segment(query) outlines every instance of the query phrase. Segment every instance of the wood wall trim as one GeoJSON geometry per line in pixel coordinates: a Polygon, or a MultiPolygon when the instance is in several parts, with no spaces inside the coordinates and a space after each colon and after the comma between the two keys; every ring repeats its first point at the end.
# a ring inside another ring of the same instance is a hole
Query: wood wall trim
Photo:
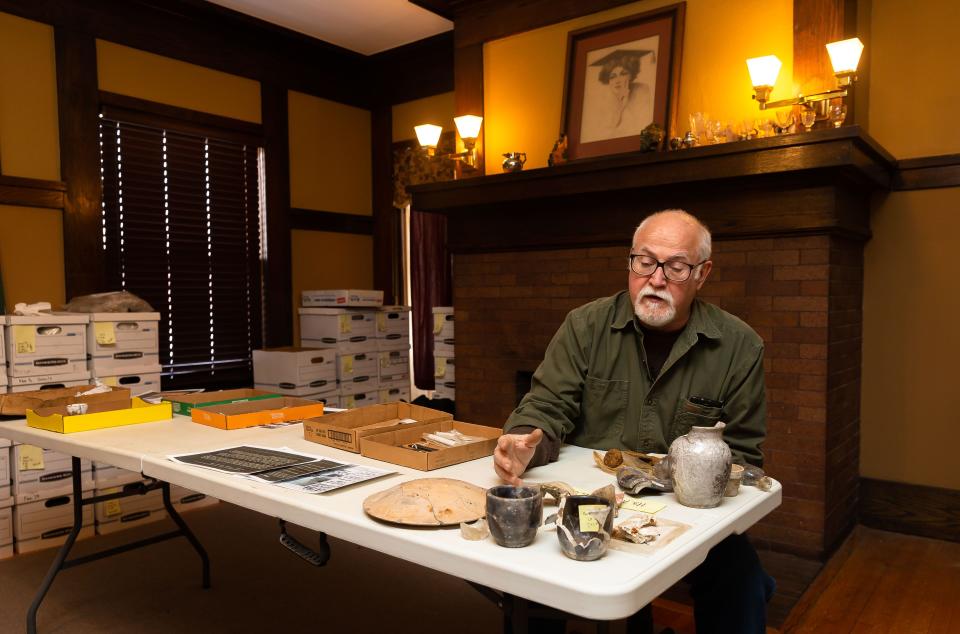
{"type": "Polygon", "coordinates": [[[290,231],[290,188],[288,105],[288,92],[285,86],[264,82],[261,86],[261,107],[263,123],[263,144],[265,156],[266,220],[266,245],[265,262],[262,274],[264,312],[263,339],[265,347],[291,346],[293,333],[291,238],[290,231]]]}
{"type": "MultiPolygon", "coordinates": [[[[483,48],[482,42],[464,47],[457,46],[454,51],[454,77],[455,93],[454,100],[455,116],[470,114],[484,116],[484,71],[483,48]]],[[[458,178],[483,176],[484,171],[485,151],[484,147],[485,125],[483,125],[476,143],[477,163],[477,170],[465,170],[459,161],[456,165],[458,178]]]]}
{"type": "Polygon", "coordinates": [[[64,200],[63,233],[65,274],[65,293],[68,300],[77,296],[117,289],[107,288],[106,259],[100,243],[101,227],[101,195],[99,161],[99,142],[97,126],[98,103],[96,50],[94,38],[86,32],[59,25],[54,29],[61,164],[61,173],[66,186],[64,200]]]}
{"type": "MultiPolygon", "coordinates": [[[[289,216],[290,229],[364,235],[375,235],[375,218],[372,216],[297,208],[291,208],[289,216]]],[[[376,266],[376,253],[373,260],[376,266]]],[[[378,289],[383,288],[375,284],[378,289]]]]}
{"type": "Polygon", "coordinates": [[[107,118],[206,135],[213,129],[220,133],[222,138],[244,142],[253,141],[261,144],[263,136],[263,125],[255,123],[160,103],[105,91],[99,91],[100,112],[107,118]]]}
{"type": "Polygon", "coordinates": [[[960,541],[960,491],[956,490],[887,481],[869,478],[861,478],[860,495],[860,518],[863,525],[885,530],[956,542],[960,541]]]}
{"type": "Polygon", "coordinates": [[[901,160],[897,162],[897,171],[893,185],[894,190],[907,190],[960,187],[960,154],[923,157],[901,160]]]}
{"type": "Polygon", "coordinates": [[[0,205],[5,205],[57,209],[64,209],[64,193],[67,185],[61,181],[54,181],[8,176],[0,176],[0,205]]]}
{"type": "Polygon", "coordinates": [[[439,94],[454,91],[454,32],[450,31],[403,46],[373,55],[369,59],[373,69],[377,90],[371,104],[373,108],[406,102],[439,94]]]}
{"type": "MultiPolygon", "coordinates": [[[[805,95],[836,88],[836,81],[825,45],[830,42],[856,36],[857,0],[793,0],[793,81],[805,95]]],[[[852,87],[846,100],[848,107],[847,123],[855,123],[854,89],[852,87]]],[[[866,91],[861,94],[866,99],[866,91]]]]}

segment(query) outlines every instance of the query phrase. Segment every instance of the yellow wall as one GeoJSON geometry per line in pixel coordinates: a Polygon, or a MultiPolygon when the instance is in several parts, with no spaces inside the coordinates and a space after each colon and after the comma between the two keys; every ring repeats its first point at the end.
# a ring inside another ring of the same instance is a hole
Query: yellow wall
{"type": "MultiPolygon", "coordinates": [[[[953,259],[960,250],[960,188],[892,193],[875,200],[872,218],[873,237],[865,249],[863,360],[861,412],[861,474],[870,477],[960,490],[960,473],[951,440],[960,418],[952,398],[956,392],[954,362],[960,350],[960,336],[952,319],[960,310],[960,284],[953,259]]],[[[898,158],[960,153],[960,135],[952,124],[960,94],[960,86],[943,71],[960,58],[960,40],[955,31],[960,22],[960,5],[953,0],[933,0],[921,3],[873,2],[871,21],[871,57],[869,111],[869,133],[898,158]]]]}
{"type": "Polygon", "coordinates": [[[102,90],[189,109],[257,123],[261,122],[259,82],[102,40],[97,40],[98,84],[102,90]]]}
{"type": "MultiPolygon", "coordinates": [[[[0,171],[2,175],[60,181],[59,140],[53,29],[49,26],[0,12],[0,171]]],[[[6,206],[0,204],[0,273],[5,291],[6,307],[0,305],[0,311],[11,310],[16,302],[48,301],[59,303],[64,299],[64,280],[61,211],[6,206]]]]}
{"type": "Polygon", "coordinates": [[[414,127],[421,124],[433,124],[442,126],[446,132],[454,129],[454,92],[449,92],[408,102],[392,105],[392,130],[394,142],[408,140],[416,138],[414,127]]]}
{"type": "MultiPolygon", "coordinates": [[[[714,118],[734,124],[745,118],[752,120],[759,116],[745,62],[746,58],[769,54],[776,54],[784,64],[771,99],[789,96],[792,90],[792,0],[687,0],[677,122],[680,134],[689,129],[688,116],[691,112],[706,111],[714,118]]],[[[563,97],[567,36],[570,31],[673,4],[674,0],[637,2],[484,44],[484,116],[487,173],[500,173],[503,152],[521,151],[528,153],[527,168],[543,167],[559,132],[563,97]]]]}
{"type": "Polygon", "coordinates": [[[311,231],[294,230],[291,234],[292,268],[292,280],[294,307],[294,345],[299,345],[299,322],[297,312],[302,290],[341,288],[355,288],[366,289],[373,288],[373,278],[372,257],[373,241],[371,236],[311,231]]]}

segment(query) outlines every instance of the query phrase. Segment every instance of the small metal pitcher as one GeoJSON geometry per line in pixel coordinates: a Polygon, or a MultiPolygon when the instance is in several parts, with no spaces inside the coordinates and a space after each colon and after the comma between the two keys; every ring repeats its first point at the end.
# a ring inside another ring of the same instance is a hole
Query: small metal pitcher
{"type": "Polygon", "coordinates": [[[512,153],[504,153],[505,160],[503,161],[502,166],[504,172],[516,172],[521,171],[527,159],[525,152],[514,152],[512,153]]]}

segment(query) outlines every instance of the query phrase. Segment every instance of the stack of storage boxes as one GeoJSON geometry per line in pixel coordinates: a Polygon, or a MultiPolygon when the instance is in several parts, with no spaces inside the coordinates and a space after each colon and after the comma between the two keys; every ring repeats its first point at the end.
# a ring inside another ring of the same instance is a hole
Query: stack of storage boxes
{"type": "Polygon", "coordinates": [[[410,308],[403,306],[381,307],[377,314],[377,331],[379,391],[379,403],[385,403],[403,400],[409,402],[411,394],[410,384],[410,308]]]}
{"type": "MultiPolygon", "coordinates": [[[[13,447],[11,465],[15,503],[13,515],[13,527],[16,553],[25,553],[62,544],[73,525],[72,460],[70,456],[28,445],[18,444],[13,447]]],[[[94,487],[91,461],[81,460],[81,488],[83,492],[93,491],[94,487]]],[[[83,507],[83,527],[79,534],[80,538],[92,536],[94,530],[94,516],[92,507],[83,507]]]]}
{"type": "Polygon", "coordinates": [[[453,307],[433,307],[434,325],[433,329],[434,337],[434,369],[435,386],[433,398],[455,400],[454,316],[453,307]]]}
{"type": "Polygon", "coordinates": [[[10,449],[10,440],[0,438],[0,559],[8,558],[13,555],[13,529],[12,508],[14,501],[11,488],[10,449]]]}
{"type": "MultiPolygon", "coordinates": [[[[6,366],[6,354],[4,340],[4,332],[5,328],[2,321],[0,321],[0,394],[7,392],[8,377],[7,379],[8,370],[6,366]]],[[[0,319],[5,321],[5,317],[0,317],[0,319]]]]}
{"type": "MultiPolygon", "coordinates": [[[[166,518],[167,514],[164,509],[161,489],[156,489],[145,494],[126,497],[95,503],[96,533],[102,535],[166,518]]],[[[96,462],[94,466],[95,495],[99,496],[122,492],[125,486],[143,481],[141,474],[104,463],[96,462]]]]}
{"type": "Polygon", "coordinates": [[[339,398],[337,379],[337,362],[335,350],[330,348],[323,349],[290,347],[253,350],[253,357],[255,389],[320,401],[331,406],[338,406],[339,398]]]}
{"type": "Polygon", "coordinates": [[[91,313],[87,335],[87,347],[90,353],[89,368],[93,377],[108,385],[127,387],[134,396],[147,392],[161,390],[160,381],[161,367],[159,361],[159,312],[144,313],[91,313]]]}
{"type": "Polygon", "coordinates": [[[377,322],[378,310],[382,304],[382,291],[358,290],[322,290],[318,291],[303,291],[300,310],[300,346],[306,348],[332,349],[336,356],[336,373],[338,384],[338,403],[328,400],[327,404],[349,408],[379,403],[379,393],[377,322]]]}
{"type": "Polygon", "coordinates": [[[87,365],[87,343],[86,330],[89,319],[86,314],[63,313],[25,316],[11,315],[4,317],[4,340],[9,392],[29,391],[53,387],[65,387],[88,384],[90,375],[87,365]]]}

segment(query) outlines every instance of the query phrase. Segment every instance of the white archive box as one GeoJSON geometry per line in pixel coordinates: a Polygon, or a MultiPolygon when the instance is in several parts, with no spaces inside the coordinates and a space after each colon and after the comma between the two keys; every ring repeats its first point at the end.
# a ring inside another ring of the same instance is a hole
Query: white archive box
{"type": "Polygon", "coordinates": [[[454,311],[453,307],[433,307],[432,311],[433,317],[433,337],[439,339],[454,338],[454,311]]]}
{"type": "Polygon", "coordinates": [[[448,381],[444,382],[436,382],[433,394],[433,399],[446,399],[455,400],[455,383],[452,381],[448,381]]]}
{"type": "MultiPolygon", "coordinates": [[[[3,326],[5,323],[5,318],[2,316],[0,316],[0,366],[4,366],[6,365],[6,353],[4,339],[4,332],[5,328],[3,326]]],[[[6,374],[6,370],[5,367],[2,374],[6,374]]]]}
{"type": "Polygon", "coordinates": [[[159,367],[159,326],[160,314],[156,312],[144,312],[142,313],[92,313],[87,331],[87,347],[90,358],[89,367],[95,376],[110,376],[132,374],[132,370],[147,367],[159,367]]]}
{"type": "Polygon", "coordinates": [[[8,392],[16,392],[33,391],[47,389],[52,389],[90,384],[90,372],[86,369],[80,371],[63,374],[49,374],[33,376],[15,377],[8,377],[9,381],[8,392]]]}
{"type": "Polygon", "coordinates": [[[403,348],[410,348],[410,339],[409,334],[406,333],[402,334],[390,334],[376,339],[378,351],[382,351],[393,350],[403,348]]]}
{"type": "Polygon", "coordinates": [[[455,353],[455,348],[454,339],[452,338],[442,338],[444,339],[436,338],[434,340],[434,354],[440,356],[446,356],[453,357],[455,353]]]}
{"type": "Polygon", "coordinates": [[[393,385],[393,382],[400,381],[405,382],[409,385],[410,367],[410,351],[408,347],[403,349],[378,352],[379,366],[379,379],[382,386],[393,385]]]}
{"type": "Polygon", "coordinates": [[[340,405],[342,408],[349,409],[371,405],[379,404],[379,391],[375,386],[369,391],[359,392],[351,394],[341,394],[340,399],[340,405]]]}
{"type": "MultiPolygon", "coordinates": [[[[14,509],[14,532],[16,553],[21,554],[60,545],[64,543],[73,526],[73,495],[65,495],[30,503],[17,505],[14,509]]],[[[82,508],[82,528],[78,538],[91,537],[94,533],[94,512],[91,504],[82,508]]]]}
{"type": "Polygon", "coordinates": [[[379,338],[396,338],[389,335],[397,335],[409,337],[411,308],[407,306],[384,306],[379,309],[376,316],[376,336],[379,338]]]}
{"type": "Polygon", "coordinates": [[[177,511],[182,512],[199,508],[210,506],[219,502],[219,500],[205,494],[196,492],[177,485],[170,484],[170,491],[171,501],[177,511]]]}
{"type": "Polygon", "coordinates": [[[11,484],[12,474],[10,467],[11,456],[9,447],[0,447],[0,487],[11,484]]]}
{"type": "Polygon", "coordinates": [[[331,348],[280,347],[253,351],[254,381],[258,389],[273,391],[294,396],[299,396],[335,390],[337,377],[336,350],[331,348]]]}
{"type": "MultiPolygon", "coordinates": [[[[101,535],[113,533],[131,527],[164,519],[169,517],[163,505],[162,492],[159,488],[145,494],[129,496],[95,504],[96,533],[101,535]]],[[[97,488],[95,495],[99,496],[122,492],[121,486],[103,489],[97,488]]]]}
{"type": "Polygon", "coordinates": [[[254,389],[271,392],[287,396],[290,396],[328,403],[331,397],[337,397],[339,388],[338,383],[335,379],[330,381],[324,380],[318,380],[311,383],[311,385],[300,388],[289,389],[272,385],[254,383],[254,389]]]}
{"type": "Polygon", "coordinates": [[[94,485],[96,489],[102,489],[116,487],[121,487],[127,484],[144,481],[144,477],[141,473],[109,465],[99,466],[103,463],[95,463],[93,470],[94,485]]]}
{"type": "Polygon", "coordinates": [[[10,558],[13,554],[13,544],[14,540],[13,531],[13,512],[12,508],[2,508],[0,511],[0,559],[10,558]]]}
{"type": "Polygon", "coordinates": [[[410,402],[411,389],[410,389],[409,383],[403,387],[392,387],[386,388],[382,386],[379,390],[378,399],[380,404],[401,401],[410,402]]]}
{"type": "Polygon", "coordinates": [[[343,353],[337,353],[337,378],[341,384],[362,377],[369,379],[378,379],[378,369],[379,359],[376,351],[349,354],[343,353]]]}
{"type": "Polygon", "coordinates": [[[27,316],[6,315],[5,338],[6,354],[9,377],[15,377],[73,373],[87,370],[86,330],[89,319],[87,314],[62,313],[27,316]]]}
{"type": "Polygon", "coordinates": [[[7,378],[6,369],[4,364],[0,363],[0,394],[7,392],[7,378]]]}
{"type": "Polygon", "coordinates": [[[299,308],[301,347],[324,348],[336,347],[341,352],[358,352],[376,349],[376,311],[368,310],[333,308],[299,308]]]}
{"type": "Polygon", "coordinates": [[[104,385],[122,387],[129,389],[132,397],[148,392],[160,392],[162,368],[158,366],[145,368],[126,368],[126,374],[110,376],[96,376],[104,385]]]}
{"type": "Polygon", "coordinates": [[[305,307],[318,306],[371,307],[380,307],[383,303],[383,291],[373,290],[347,289],[334,289],[330,290],[306,290],[301,292],[301,305],[305,307]]]}
{"type": "MultiPolygon", "coordinates": [[[[11,466],[13,478],[13,492],[17,505],[72,493],[72,458],[65,454],[29,445],[21,444],[13,447],[11,466]]],[[[84,491],[94,489],[91,460],[81,459],[81,486],[84,491]]]]}
{"type": "Polygon", "coordinates": [[[339,382],[339,393],[341,397],[348,395],[353,395],[364,392],[376,392],[379,388],[379,381],[375,372],[372,377],[361,376],[339,382]]]}
{"type": "Polygon", "coordinates": [[[438,381],[455,381],[455,358],[451,356],[434,355],[434,378],[438,381]]]}

